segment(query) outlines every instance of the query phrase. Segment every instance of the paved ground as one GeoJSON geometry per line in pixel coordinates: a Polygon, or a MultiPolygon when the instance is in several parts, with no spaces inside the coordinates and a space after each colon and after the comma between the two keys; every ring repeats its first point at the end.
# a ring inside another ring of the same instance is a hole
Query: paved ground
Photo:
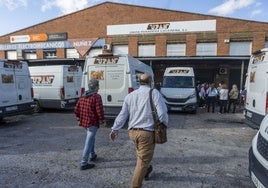
{"type": "MultiPolygon", "coordinates": [[[[128,136],[126,129],[121,130],[118,139],[114,142],[109,140],[108,135],[110,131],[110,127],[101,127],[97,135],[96,150],[98,157],[95,168],[80,172],[79,165],[85,138],[85,132],[76,123],[72,112],[47,112],[30,116],[21,116],[7,119],[7,122],[0,125],[0,187],[8,188],[15,187],[55,187],[124,188],[129,186],[136,159],[133,145],[128,136]]],[[[203,110],[199,110],[197,114],[170,113],[170,127],[168,131],[168,143],[161,145],[157,145],[153,162],[154,169],[151,175],[151,179],[143,184],[145,188],[166,188],[191,187],[195,188],[216,187],[239,187],[247,188],[254,187],[248,175],[248,150],[256,131],[243,124],[243,113],[227,114],[207,113],[203,110]]]]}

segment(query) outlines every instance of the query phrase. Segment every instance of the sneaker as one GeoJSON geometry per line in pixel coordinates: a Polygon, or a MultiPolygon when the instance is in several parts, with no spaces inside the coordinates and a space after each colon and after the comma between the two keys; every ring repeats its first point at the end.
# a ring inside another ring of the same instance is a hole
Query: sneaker
{"type": "Polygon", "coordinates": [[[151,164],[147,170],[147,172],[144,178],[146,181],[149,180],[149,174],[152,172],[153,168],[151,164]]]}
{"type": "Polygon", "coordinates": [[[83,170],[90,169],[96,166],[93,164],[87,164],[82,166],[81,165],[80,170],[83,170]]]}
{"type": "Polygon", "coordinates": [[[94,154],[96,155],[92,158],[90,158],[90,161],[95,161],[97,157],[97,154],[94,154]]]}

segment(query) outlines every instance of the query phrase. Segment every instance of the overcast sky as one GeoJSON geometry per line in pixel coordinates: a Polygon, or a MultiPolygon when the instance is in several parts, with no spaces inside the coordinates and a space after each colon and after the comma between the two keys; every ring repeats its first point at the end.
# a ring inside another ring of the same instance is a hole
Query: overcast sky
{"type": "MultiPolygon", "coordinates": [[[[106,2],[102,0],[0,0],[0,36],[6,34],[55,18],[98,4],[106,2]]],[[[108,2],[113,2],[157,8],[161,8],[188,12],[197,13],[235,18],[258,21],[264,22],[268,22],[268,11],[266,10],[268,6],[268,0],[111,0],[108,2]]]]}

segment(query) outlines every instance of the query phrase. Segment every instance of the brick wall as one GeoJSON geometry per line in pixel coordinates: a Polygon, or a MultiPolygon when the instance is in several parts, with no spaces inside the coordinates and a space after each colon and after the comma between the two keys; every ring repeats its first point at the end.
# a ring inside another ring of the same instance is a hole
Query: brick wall
{"type": "MultiPolygon", "coordinates": [[[[230,33],[243,33],[247,32],[253,36],[253,50],[259,49],[264,47],[265,40],[265,36],[268,32],[268,23],[242,20],[191,13],[153,8],[121,4],[117,3],[106,2],[95,6],[47,21],[18,31],[4,36],[0,37],[0,44],[4,44],[9,43],[9,36],[14,35],[18,35],[44,33],[49,33],[68,32],[68,39],[91,38],[104,38],[109,42],[113,42],[113,36],[107,37],[106,25],[125,24],[146,23],[180,21],[202,20],[215,19],[217,20],[216,27],[217,29],[216,34],[217,38],[215,39],[218,44],[217,52],[219,56],[229,55],[229,44],[224,43],[224,39],[230,38],[230,33]]],[[[194,56],[196,53],[196,46],[198,33],[177,33],[174,35],[182,35],[186,36],[186,56],[194,56]]],[[[167,34],[159,35],[159,34],[154,37],[155,41],[149,41],[156,44],[156,56],[165,56],[166,52],[167,34]]],[[[134,56],[138,55],[139,36],[127,36],[128,40],[123,42],[129,46],[129,53],[134,56]]],[[[64,55],[64,51],[59,50],[61,59],[64,55]]],[[[4,53],[0,51],[0,57],[4,59],[4,53]]],[[[41,57],[38,53],[38,57],[41,57]]]]}

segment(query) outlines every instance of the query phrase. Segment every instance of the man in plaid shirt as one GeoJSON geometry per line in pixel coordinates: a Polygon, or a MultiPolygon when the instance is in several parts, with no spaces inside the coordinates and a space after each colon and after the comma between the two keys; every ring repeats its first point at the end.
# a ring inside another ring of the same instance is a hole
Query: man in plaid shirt
{"type": "Polygon", "coordinates": [[[95,147],[95,137],[98,129],[100,125],[104,123],[104,114],[102,100],[101,96],[97,93],[99,89],[99,81],[95,79],[91,80],[90,79],[88,86],[89,90],[84,93],[79,99],[75,107],[74,112],[77,118],[78,122],[81,127],[85,128],[87,135],[85,142],[85,144],[80,169],[83,170],[89,169],[94,167],[95,165],[94,164],[90,164],[88,163],[88,159],[89,157],[91,162],[92,161],[96,160],[97,156],[94,149],[95,147]]]}

